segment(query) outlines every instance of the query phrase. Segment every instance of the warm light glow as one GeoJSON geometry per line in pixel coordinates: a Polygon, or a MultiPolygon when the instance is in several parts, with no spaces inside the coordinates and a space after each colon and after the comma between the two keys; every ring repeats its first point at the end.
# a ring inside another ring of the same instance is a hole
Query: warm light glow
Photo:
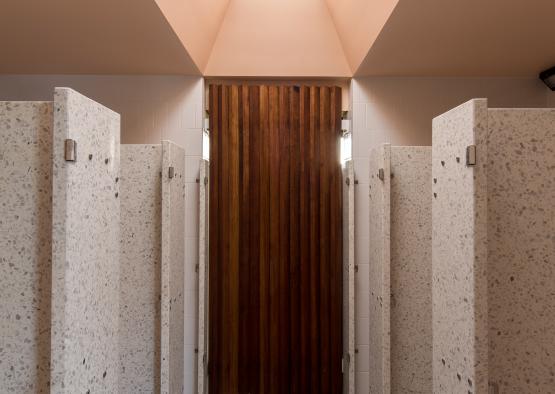
{"type": "Polygon", "coordinates": [[[208,132],[205,130],[203,131],[202,144],[202,155],[203,159],[208,161],[209,160],[210,146],[209,136],[208,132]]]}
{"type": "Polygon", "coordinates": [[[341,138],[341,143],[340,154],[341,164],[343,164],[352,158],[352,134],[353,133],[349,132],[344,134],[341,138]]]}

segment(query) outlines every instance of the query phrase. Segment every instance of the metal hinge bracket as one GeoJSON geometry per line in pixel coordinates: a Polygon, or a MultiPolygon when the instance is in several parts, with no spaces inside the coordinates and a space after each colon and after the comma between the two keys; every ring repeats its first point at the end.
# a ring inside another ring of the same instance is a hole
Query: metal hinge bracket
{"type": "Polygon", "coordinates": [[[65,161],[69,161],[74,162],[76,161],[76,141],[72,139],[67,139],[65,140],[64,151],[64,157],[65,161]]]}
{"type": "Polygon", "coordinates": [[[384,181],[385,177],[384,173],[384,169],[382,168],[381,167],[378,171],[378,178],[383,181],[384,181]]]}
{"type": "Polygon", "coordinates": [[[208,177],[204,177],[204,185],[208,185],[209,179],[208,181],[208,177]]]}
{"type": "Polygon", "coordinates": [[[476,164],[477,157],[476,156],[476,145],[468,145],[466,149],[466,165],[469,166],[475,166],[476,164]]]}
{"type": "Polygon", "coordinates": [[[350,186],[350,178],[348,177],[347,176],[346,181],[347,186],[350,186]]]}
{"type": "Polygon", "coordinates": [[[175,170],[173,166],[170,166],[168,169],[168,176],[171,180],[175,175],[175,170]]]}

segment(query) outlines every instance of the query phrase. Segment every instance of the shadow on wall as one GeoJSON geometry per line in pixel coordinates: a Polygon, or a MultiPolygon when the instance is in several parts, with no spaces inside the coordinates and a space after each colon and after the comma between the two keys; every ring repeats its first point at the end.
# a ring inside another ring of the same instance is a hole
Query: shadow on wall
{"type": "Polygon", "coordinates": [[[199,132],[202,127],[203,81],[202,77],[153,75],[146,76],[114,75],[1,75],[0,80],[0,100],[21,101],[50,101],[52,92],[55,86],[69,86],[121,115],[121,133],[122,143],[128,144],[145,143],[158,144],[162,139],[171,140],[180,145],[189,147],[186,155],[201,155],[201,136],[199,132]]]}

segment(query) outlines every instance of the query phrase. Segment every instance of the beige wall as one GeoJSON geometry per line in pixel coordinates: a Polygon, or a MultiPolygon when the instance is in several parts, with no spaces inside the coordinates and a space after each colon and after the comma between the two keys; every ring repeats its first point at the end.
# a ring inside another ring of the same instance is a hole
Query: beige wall
{"type": "Polygon", "coordinates": [[[271,77],[277,76],[286,77],[349,77],[351,72],[333,22],[325,2],[318,0],[234,0],[229,5],[204,73],[208,76],[271,77]]]}
{"type": "Polygon", "coordinates": [[[52,100],[54,87],[70,87],[121,114],[121,142],[127,144],[136,143],[149,144],[160,143],[160,139],[170,139],[179,144],[187,146],[187,153],[201,155],[200,149],[201,145],[203,79],[199,77],[171,76],[110,76],[88,75],[0,75],[0,100],[52,100]]]}

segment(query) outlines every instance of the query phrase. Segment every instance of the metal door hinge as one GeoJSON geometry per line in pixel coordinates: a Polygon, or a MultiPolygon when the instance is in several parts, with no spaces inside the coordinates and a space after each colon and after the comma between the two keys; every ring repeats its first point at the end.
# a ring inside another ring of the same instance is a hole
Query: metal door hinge
{"type": "Polygon", "coordinates": [[[76,161],[76,141],[72,139],[66,139],[65,142],[64,153],[64,157],[65,161],[69,161],[74,162],[76,161]]]}
{"type": "Polygon", "coordinates": [[[204,185],[208,185],[209,179],[208,181],[208,177],[204,177],[204,185]]]}
{"type": "Polygon", "coordinates": [[[466,149],[466,165],[469,166],[475,166],[477,158],[476,157],[476,145],[468,145],[466,149]]]}
{"type": "Polygon", "coordinates": [[[347,186],[350,186],[350,178],[348,177],[347,176],[346,181],[347,186]]]}
{"type": "Polygon", "coordinates": [[[347,372],[349,367],[350,362],[350,358],[351,358],[349,353],[345,353],[341,360],[341,364],[342,372],[343,373],[347,372]]]}
{"type": "Polygon", "coordinates": [[[378,171],[378,178],[383,181],[384,181],[385,177],[384,173],[384,169],[382,168],[381,167],[378,171]]]}
{"type": "Polygon", "coordinates": [[[175,170],[173,166],[170,166],[168,169],[168,176],[171,180],[175,175],[175,170]]]}

